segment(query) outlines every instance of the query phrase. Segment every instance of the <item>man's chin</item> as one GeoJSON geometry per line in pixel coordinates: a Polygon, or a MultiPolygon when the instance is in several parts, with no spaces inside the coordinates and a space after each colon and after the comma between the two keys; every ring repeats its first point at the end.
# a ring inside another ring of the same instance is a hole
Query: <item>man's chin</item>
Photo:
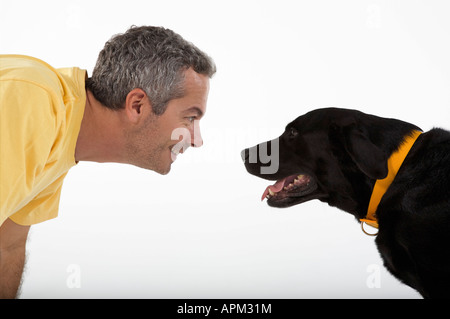
{"type": "Polygon", "coordinates": [[[147,170],[151,170],[157,173],[162,175],[166,175],[170,172],[171,168],[171,164],[168,164],[168,165],[164,167],[159,167],[161,166],[156,167],[153,165],[143,164],[137,165],[135,164],[133,165],[147,170]]]}
{"type": "Polygon", "coordinates": [[[171,168],[171,164],[167,165],[169,166],[163,167],[159,167],[147,168],[151,170],[152,170],[161,175],[166,175],[170,172],[171,168]]]}
{"type": "Polygon", "coordinates": [[[169,165],[169,168],[165,170],[157,171],[156,172],[162,175],[166,175],[170,172],[171,168],[169,165]]]}

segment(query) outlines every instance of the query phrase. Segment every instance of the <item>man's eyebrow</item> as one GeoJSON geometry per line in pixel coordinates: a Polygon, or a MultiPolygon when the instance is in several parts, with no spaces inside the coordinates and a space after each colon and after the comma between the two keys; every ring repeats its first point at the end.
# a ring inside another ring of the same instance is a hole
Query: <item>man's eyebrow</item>
{"type": "Polygon", "coordinates": [[[184,113],[187,113],[196,112],[198,117],[202,117],[203,115],[203,113],[201,109],[197,107],[193,106],[195,107],[192,107],[184,111],[184,113]]]}

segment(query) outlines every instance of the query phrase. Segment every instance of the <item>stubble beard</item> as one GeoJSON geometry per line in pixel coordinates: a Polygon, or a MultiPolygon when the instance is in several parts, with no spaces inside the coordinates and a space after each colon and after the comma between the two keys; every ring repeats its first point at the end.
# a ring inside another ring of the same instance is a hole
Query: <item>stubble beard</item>
{"type": "Polygon", "coordinates": [[[151,170],[162,175],[170,173],[172,160],[171,162],[170,158],[167,162],[166,157],[171,158],[171,151],[168,145],[162,141],[165,141],[160,135],[155,121],[149,121],[145,127],[146,128],[139,131],[129,132],[125,132],[127,159],[128,157],[127,163],[144,169],[151,170]],[[158,143],[155,145],[151,144],[158,143]]]}

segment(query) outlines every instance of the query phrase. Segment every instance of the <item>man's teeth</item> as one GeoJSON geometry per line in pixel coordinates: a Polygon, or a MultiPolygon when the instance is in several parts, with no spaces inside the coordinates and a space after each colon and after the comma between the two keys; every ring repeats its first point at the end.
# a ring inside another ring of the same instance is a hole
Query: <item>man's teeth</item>
{"type": "Polygon", "coordinates": [[[178,150],[178,152],[172,149],[171,150],[171,155],[172,161],[175,161],[177,158],[180,152],[178,150]]]}

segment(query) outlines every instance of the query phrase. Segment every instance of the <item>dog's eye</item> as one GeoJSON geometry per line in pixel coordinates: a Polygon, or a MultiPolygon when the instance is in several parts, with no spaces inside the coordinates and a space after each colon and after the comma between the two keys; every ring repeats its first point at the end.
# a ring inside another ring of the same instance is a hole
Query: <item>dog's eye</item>
{"type": "Polygon", "coordinates": [[[289,137],[291,138],[295,138],[298,134],[298,132],[295,128],[291,127],[289,131],[289,137]]]}

